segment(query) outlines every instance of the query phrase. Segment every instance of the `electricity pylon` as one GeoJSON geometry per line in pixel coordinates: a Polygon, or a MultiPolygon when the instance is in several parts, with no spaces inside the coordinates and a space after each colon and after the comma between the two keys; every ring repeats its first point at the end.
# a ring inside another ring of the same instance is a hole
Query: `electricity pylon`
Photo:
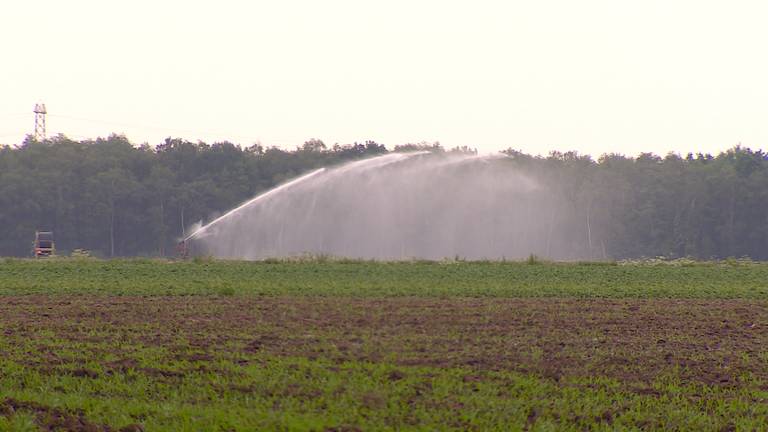
{"type": "Polygon", "coordinates": [[[41,142],[46,139],[46,113],[47,113],[45,104],[41,103],[35,105],[34,111],[35,115],[34,138],[36,141],[41,142]]]}

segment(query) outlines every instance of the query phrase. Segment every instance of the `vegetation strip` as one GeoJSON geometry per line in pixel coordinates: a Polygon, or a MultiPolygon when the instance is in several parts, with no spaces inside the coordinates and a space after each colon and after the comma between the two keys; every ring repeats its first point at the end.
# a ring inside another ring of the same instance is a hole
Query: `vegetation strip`
{"type": "Polygon", "coordinates": [[[83,294],[116,295],[330,296],[365,297],[488,297],[511,298],[567,297],[572,298],[678,298],[705,299],[734,298],[768,300],[768,264],[737,260],[707,263],[698,263],[685,260],[628,262],[547,263],[536,260],[525,262],[484,262],[440,261],[370,262],[317,257],[300,260],[273,260],[258,262],[219,261],[203,259],[176,261],[147,259],[115,260],[68,259],[38,260],[0,259],[0,295],[25,295],[34,294],[57,295],[83,294]]]}

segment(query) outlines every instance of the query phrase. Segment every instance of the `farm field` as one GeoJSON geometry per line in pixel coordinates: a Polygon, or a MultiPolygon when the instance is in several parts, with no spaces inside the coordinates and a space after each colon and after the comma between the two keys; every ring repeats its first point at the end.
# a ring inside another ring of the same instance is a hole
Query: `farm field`
{"type": "Polygon", "coordinates": [[[448,262],[385,263],[328,261],[248,263],[201,260],[184,262],[141,260],[0,260],[0,430],[122,431],[229,430],[601,430],[763,430],[768,428],[768,265],[742,262],[608,265],[595,263],[551,264],[448,262]]]}

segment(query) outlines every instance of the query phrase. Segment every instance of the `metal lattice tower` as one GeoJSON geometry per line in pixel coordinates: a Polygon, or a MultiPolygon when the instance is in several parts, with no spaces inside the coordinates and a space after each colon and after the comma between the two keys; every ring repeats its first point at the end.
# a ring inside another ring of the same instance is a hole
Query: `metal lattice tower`
{"type": "Polygon", "coordinates": [[[34,138],[37,141],[44,141],[46,138],[46,113],[47,113],[45,104],[41,103],[35,105],[34,111],[35,115],[34,138]]]}

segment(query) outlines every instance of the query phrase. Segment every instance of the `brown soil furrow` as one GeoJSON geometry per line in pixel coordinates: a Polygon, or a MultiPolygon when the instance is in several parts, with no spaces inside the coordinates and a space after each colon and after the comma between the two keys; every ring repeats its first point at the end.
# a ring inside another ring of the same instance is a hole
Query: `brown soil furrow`
{"type": "MultiPolygon", "coordinates": [[[[605,376],[633,382],[649,382],[673,372],[685,380],[723,386],[733,385],[745,373],[768,382],[768,302],[732,300],[441,299],[409,298],[366,299],[348,298],[132,297],[65,297],[30,296],[0,298],[0,335],[7,346],[23,346],[27,349],[25,362],[31,367],[50,367],[78,360],[62,353],[62,347],[76,342],[91,359],[108,354],[129,360],[131,344],[168,349],[169,360],[195,362],[263,355],[303,356],[341,362],[349,360],[390,361],[404,365],[463,366],[483,370],[513,370],[558,379],[563,376],[605,376]]],[[[105,359],[103,369],[107,371],[121,370],[105,359]]],[[[173,377],[173,371],[152,371],[173,377]]]]}

